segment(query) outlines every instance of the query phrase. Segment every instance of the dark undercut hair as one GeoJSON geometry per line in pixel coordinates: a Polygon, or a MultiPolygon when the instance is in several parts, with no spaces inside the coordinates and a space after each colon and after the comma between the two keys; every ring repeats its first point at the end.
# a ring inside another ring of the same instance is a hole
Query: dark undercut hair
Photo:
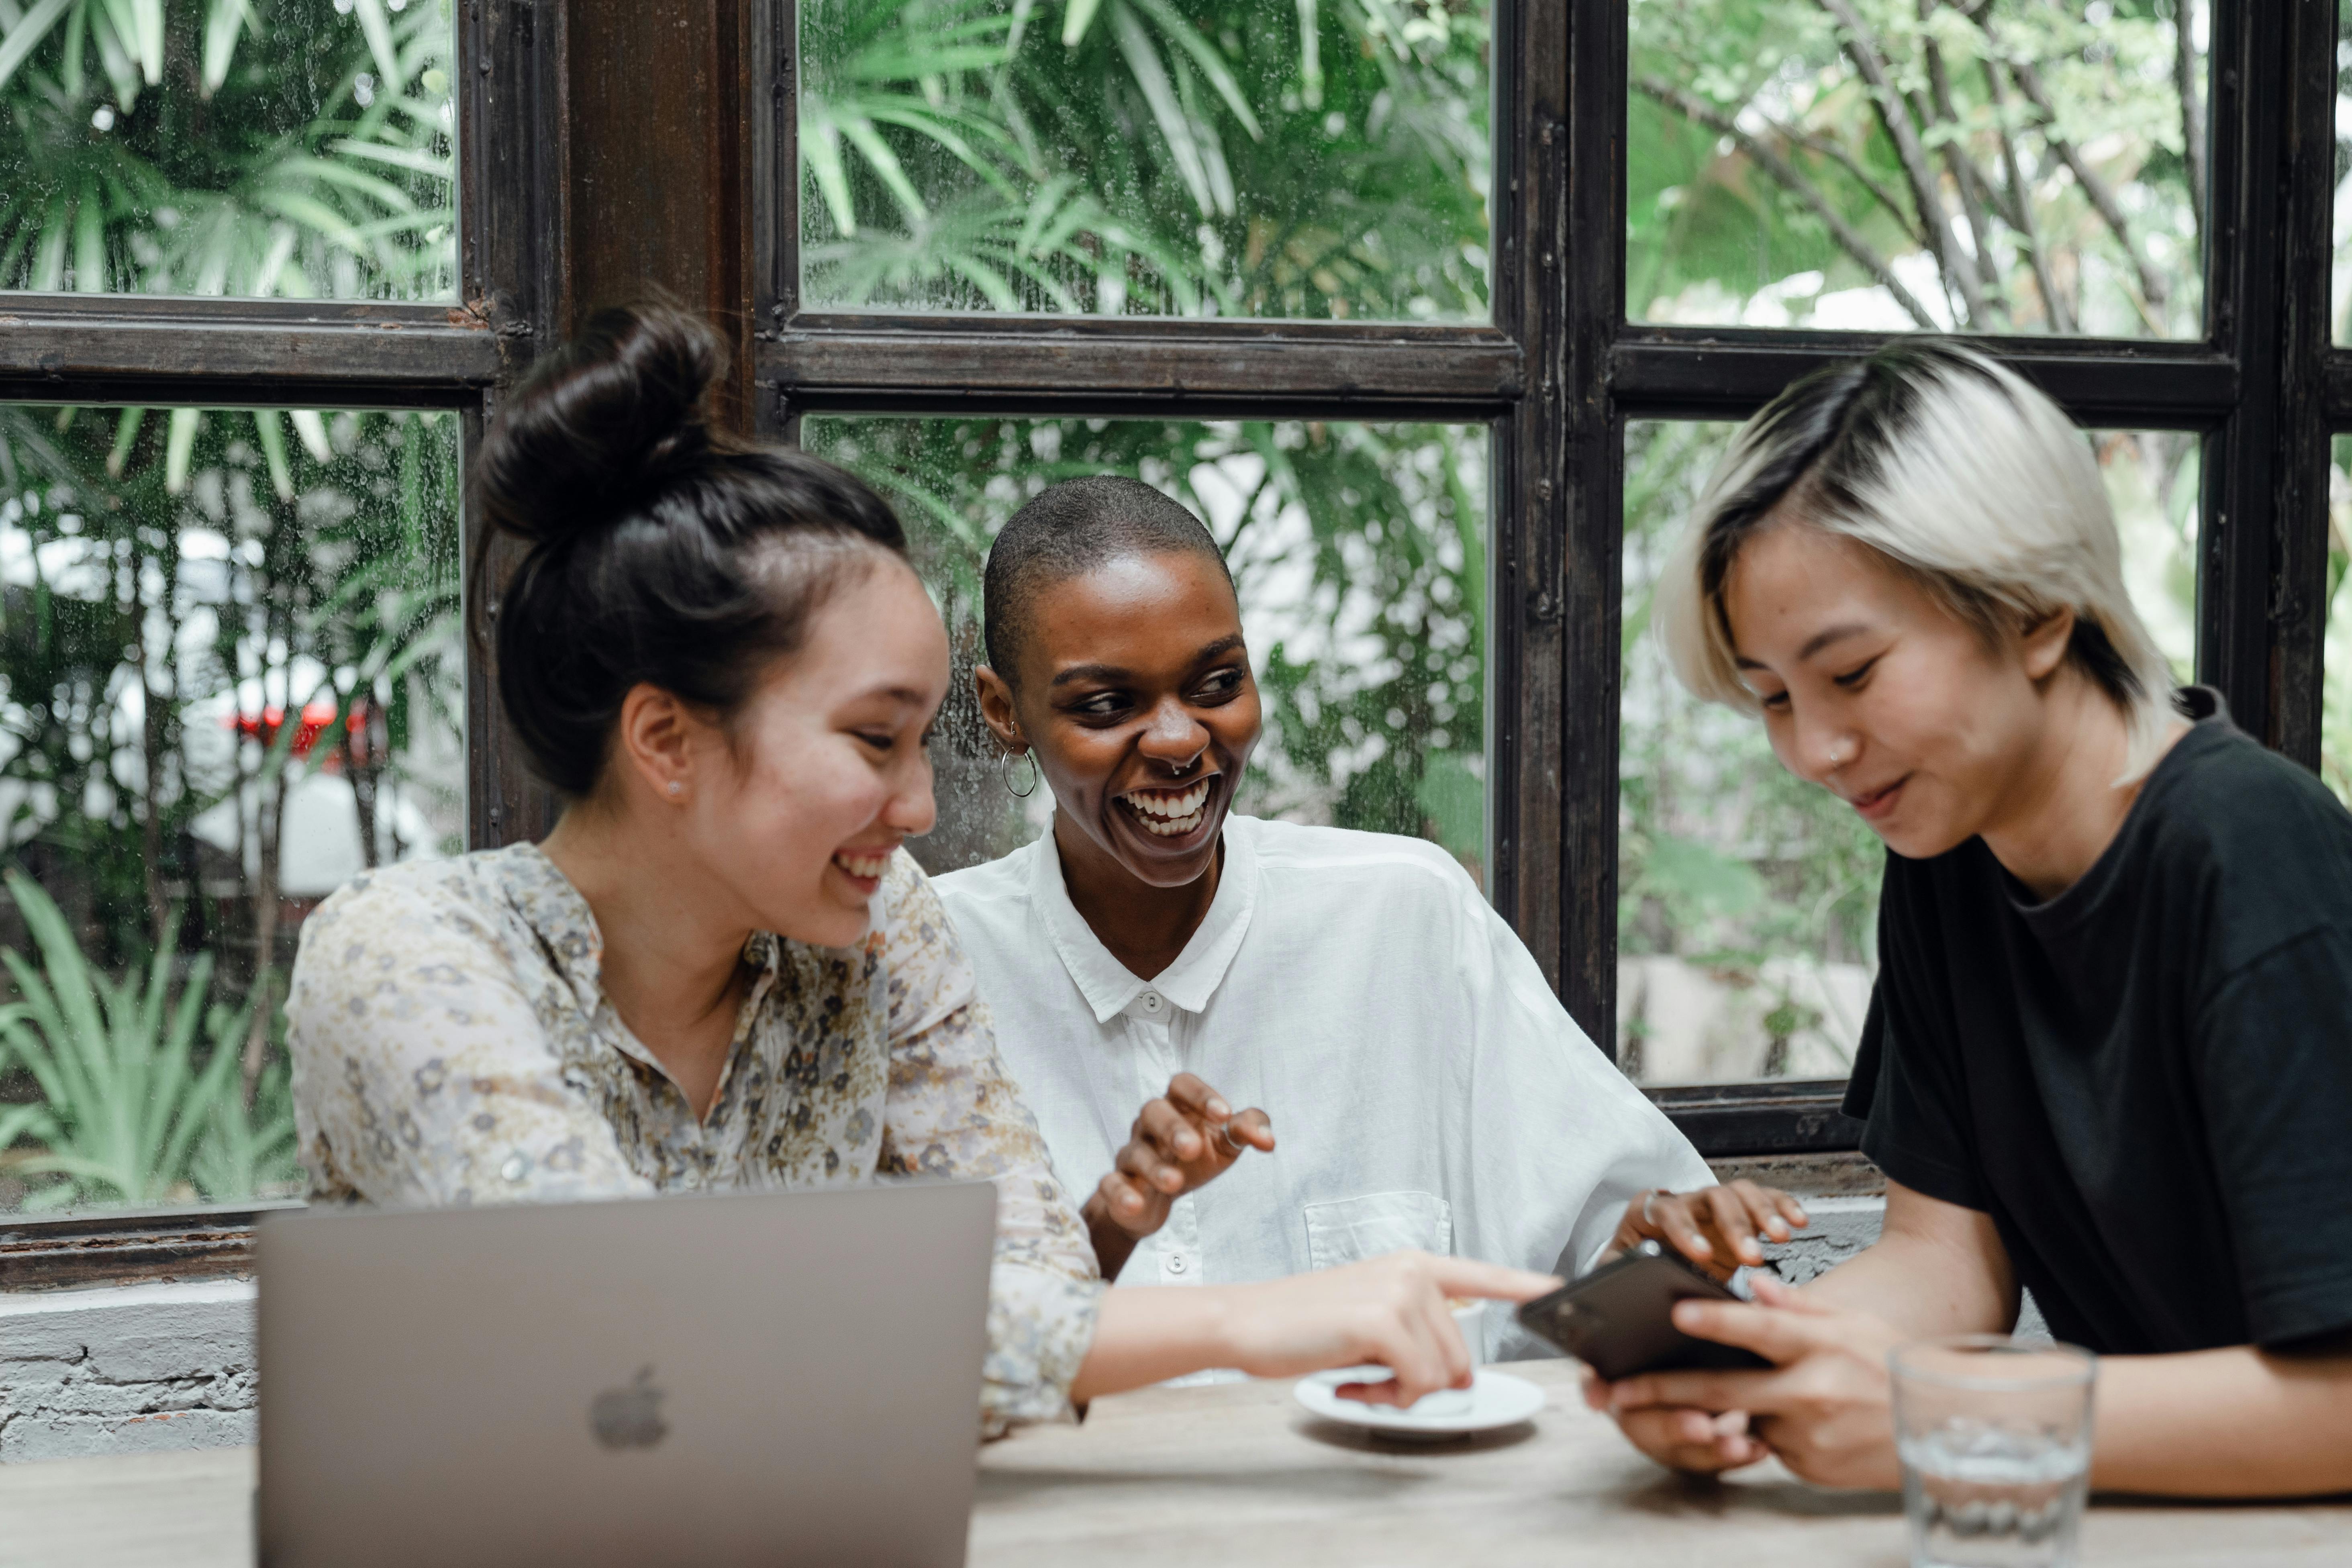
{"type": "Polygon", "coordinates": [[[1032,630],[1032,607],[1040,592],[1123,557],[1149,554],[1196,554],[1215,562],[1230,587],[1233,580],[1223,553],[1205,525],[1186,507],[1149,485],[1132,478],[1105,474],[1067,480],[1043,491],[1017,511],[996,537],[985,563],[983,608],[986,651],[992,668],[1007,681],[1016,683],[1017,662],[1032,630]]]}

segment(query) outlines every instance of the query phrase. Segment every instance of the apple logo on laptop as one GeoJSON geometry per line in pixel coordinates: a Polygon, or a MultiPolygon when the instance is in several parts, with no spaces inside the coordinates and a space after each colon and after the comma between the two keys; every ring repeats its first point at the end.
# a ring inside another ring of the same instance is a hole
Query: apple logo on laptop
{"type": "Polygon", "coordinates": [[[606,1390],[594,1397],[590,1407],[590,1425],[598,1442],[610,1449],[650,1447],[658,1444],[667,1435],[670,1427],[662,1418],[659,1406],[666,1394],[652,1383],[653,1366],[642,1367],[629,1385],[606,1390]]]}

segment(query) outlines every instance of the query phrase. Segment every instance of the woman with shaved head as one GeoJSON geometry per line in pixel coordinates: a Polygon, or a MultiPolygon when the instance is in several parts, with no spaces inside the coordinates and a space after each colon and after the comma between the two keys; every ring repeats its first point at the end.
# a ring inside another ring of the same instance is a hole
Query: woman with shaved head
{"type": "MultiPolygon", "coordinates": [[[[1451,857],[1420,839],[1255,819],[1230,810],[1263,723],[1234,585],[1214,540],[1187,509],[1139,481],[1104,475],[1055,486],[1024,507],[993,543],[984,582],[988,665],[977,673],[982,713],[1003,749],[1012,784],[1032,765],[1054,797],[1054,829],[1031,847],[938,882],[999,1020],[1003,1050],[1064,1172],[1108,1171],[1084,1210],[1104,1271],[1126,1282],[1185,1286],[1269,1279],[1406,1247],[1573,1273],[1607,1248],[1630,1205],[1635,1234],[1666,1236],[1720,1270],[1762,1258],[1756,1239],[1805,1223],[1792,1199],[1743,1184],[1685,1199],[1661,1190],[1710,1188],[1711,1173],[1685,1139],[1570,1020],[1525,948],[1451,857]]],[[[1497,1352],[1536,1348],[1514,1325],[1497,1352]]]]}

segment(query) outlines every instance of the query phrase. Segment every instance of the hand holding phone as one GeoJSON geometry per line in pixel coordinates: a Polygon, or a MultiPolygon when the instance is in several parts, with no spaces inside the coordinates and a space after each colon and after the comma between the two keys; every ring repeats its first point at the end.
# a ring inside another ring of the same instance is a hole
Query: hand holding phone
{"type": "Polygon", "coordinates": [[[1685,1335],[1672,1323],[1672,1306],[1681,1300],[1738,1300],[1729,1289],[1651,1241],[1517,1310],[1517,1320],[1533,1332],[1588,1364],[1608,1382],[1654,1371],[1696,1369],[1764,1369],[1772,1364],[1748,1350],[1685,1335]]]}

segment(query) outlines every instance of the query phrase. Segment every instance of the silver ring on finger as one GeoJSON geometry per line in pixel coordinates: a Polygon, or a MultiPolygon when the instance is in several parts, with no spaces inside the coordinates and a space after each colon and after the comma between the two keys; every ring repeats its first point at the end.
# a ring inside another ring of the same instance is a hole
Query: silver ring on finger
{"type": "Polygon", "coordinates": [[[1221,1126],[1221,1136],[1228,1151],[1238,1155],[1245,1151],[1246,1145],[1235,1136],[1233,1119],[1229,1119],[1221,1126]]]}

